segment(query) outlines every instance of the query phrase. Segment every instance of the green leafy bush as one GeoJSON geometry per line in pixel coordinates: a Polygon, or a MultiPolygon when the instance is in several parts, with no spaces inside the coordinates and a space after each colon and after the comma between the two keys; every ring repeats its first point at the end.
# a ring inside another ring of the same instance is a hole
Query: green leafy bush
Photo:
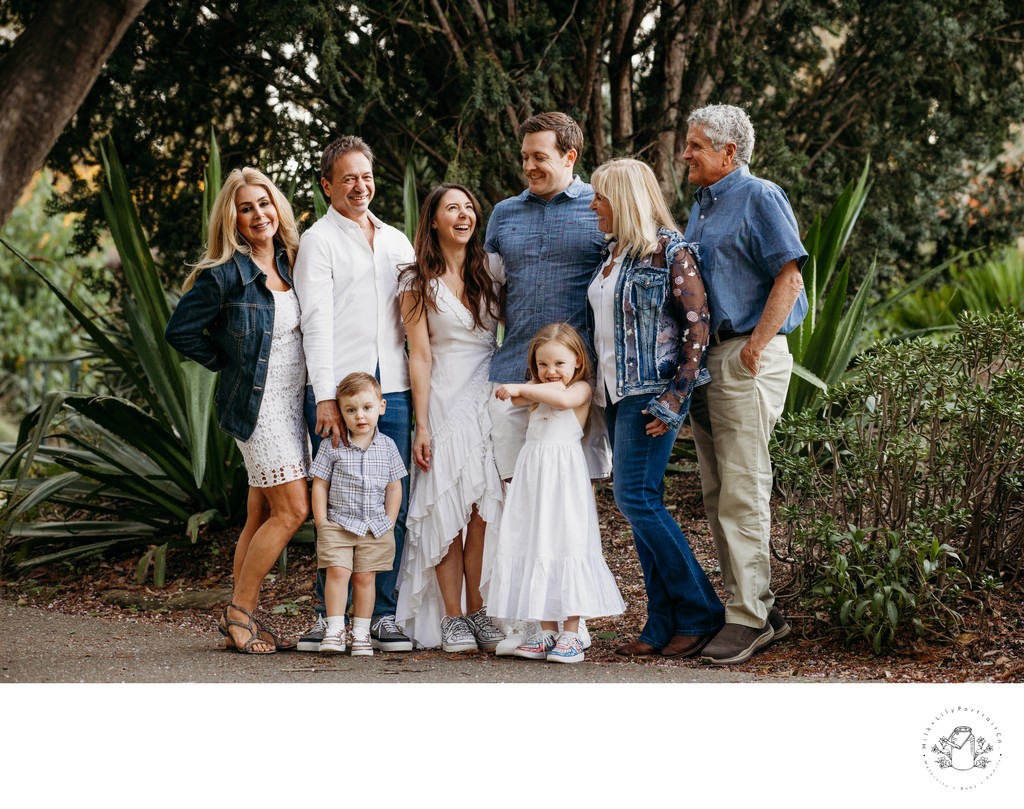
{"type": "Polygon", "coordinates": [[[171,310],[115,152],[109,142],[104,150],[103,202],[111,232],[121,258],[127,294],[118,313],[96,316],[79,308],[54,282],[5,239],[3,243],[66,308],[108,363],[118,370],[125,388],[123,396],[92,396],[53,391],[23,421],[16,447],[4,447],[9,456],[0,468],[0,489],[8,496],[0,515],[0,562],[21,570],[53,559],[96,553],[119,544],[158,544],[195,541],[200,524],[212,521],[228,523],[244,511],[247,490],[246,475],[234,440],[217,429],[213,412],[214,375],[194,363],[183,363],[162,337],[171,310]]]}
{"type": "Polygon", "coordinates": [[[941,346],[923,339],[873,347],[861,357],[850,381],[831,386],[820,410],[786,415],[778,427],[773,456],[785,502],[782,511],[787,530],[782,556],[792,564],[795,588],[816,605],[823,606],[850,636],[864,635],[877,650],[895,644],[907,634],[948,636],[960,627],[959,604],[964,591],[982,592],[992,581],[1015,582],[1024,566],[1024,450],[1024,323],[1015,311],[982,316],[963,314],[951,339],[941,346]]]}
{"type": "MultiPolygon", "coordinates": [[[[9,374],[8,383],[19,400],[37,403],[41,391],[35,389],[27,371],[36,370],[41,377],[43,366],[33,365],[33,361],[87,353],[88,348],[84,333],[58,300],[17,257],[5,251],[0,251],[0,343],[0,373],[9,374]]],[[[109,307],[109,297],[104,291],[96,291],[110,274],[101,251],[95,250],[83,255],[71,255],[75,227],[71,217],[47,213],[48,204],[53,197],[53,180],[48,170],[38,174],[3,230],[3,237],[20,247],[37,267],[43,268],[68,297],[83,309],[102,312],[109,307]]],[[[68,383],[65,366],[58,364],[51,369],[53,387],[65,387],[68,383]]]]}

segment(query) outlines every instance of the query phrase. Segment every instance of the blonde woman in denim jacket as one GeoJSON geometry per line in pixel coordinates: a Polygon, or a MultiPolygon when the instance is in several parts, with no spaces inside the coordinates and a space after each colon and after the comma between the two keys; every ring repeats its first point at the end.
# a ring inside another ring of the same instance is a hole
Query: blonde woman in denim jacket
{"type": "Polygon", "coordinates": [[[608,241],[607,253],[587,291],[593,317],[597,366],[595,401],[605,406],[613,453],[614,494],[617,507],[629,521],[643,572],[648,603],[646,624],[637,639],[615,650],[622,656],[688,657],[697,654],[724,623],[724,609],[707,577],[693,555],[684,534],[664,505],[662,482],[677,432],[689,409],[691,390],[708,379],[702,360],[708,344],[710,316],[693,246],[685,243],[668,210],[653,171],[645,163],[630,159],[615,159],[597,168],[590,179],[596,193],[591,206],[608,241]]]}
{"type": "Polygon", "coordinates": [[[299,309],[290,274],[298,243],[297,228],[289,202],[263,173],[248,167],[230,172],[211,210],[207,251],[183,284],[184,292],[165,329],[165,340],[184,356],[220,373],[215,397],[220,428],[235,438],[245,461],[249,484],[247,519],[236,545],[233,564],[234,586],[232,601],[224,610],[218,626],[228,648],[251,654],[267,654],[294,648],[295,644],[278,637],[254,617],[262,581],[310,510],[306,476],[309,464],[309,452],[303,412],[305,365],[299,326],[299,309]]]}

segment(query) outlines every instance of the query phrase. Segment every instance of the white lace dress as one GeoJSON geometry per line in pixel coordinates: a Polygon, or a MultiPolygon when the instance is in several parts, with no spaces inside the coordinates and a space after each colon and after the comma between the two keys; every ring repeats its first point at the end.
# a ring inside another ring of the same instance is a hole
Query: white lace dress
{"type": "Polygon", "coordinates": [[[473,505],[488,524],[499,519],[502,495],[490,438],[491,424],[486,407],[491,388],[488,378],[491,358],[496,347],[496,323],[488,319],[486,329],[475,328],[472,315],[443,282],[435,280],[438,311],[426,310],[432,357],[429,414],[431,433],[431,468],[427,473],[414,466],[399,584],[396,619],[420,649],[441,646],[440,621],[445,612],[434,569],[446,554],[452,541],[468,523],[473,505]]]}
{"type": "Polygon", "coordinates": [[[274,324],[265,385],[254,432],[246,442],[235,439],[243,456],[250,487],[267,488],[306,477],[310,461],[310,448],[303,410],[305,390],[306,369],[299,326],[299,305],[295,292],[290,289],[286,291],[272,290],[275,304],[274,324]]]}
{"type": "Polygon", "coordinates": [[[538,405],[530,416],[526,442],[520,451],[505,502],[489,577],[481,587],[490,616],[497,618],[561,621],[574,616],[589,617],[617,615],[626,609],[614,579],[603,557],[596,504],[581,441],[584,432],[573,411],[538,405]]]}

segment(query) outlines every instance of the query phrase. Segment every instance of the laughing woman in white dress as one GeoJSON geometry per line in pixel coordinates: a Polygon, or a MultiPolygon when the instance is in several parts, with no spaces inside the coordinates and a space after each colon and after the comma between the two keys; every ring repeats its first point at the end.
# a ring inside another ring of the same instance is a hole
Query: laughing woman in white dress
{"type": "Polygon", "coordinates": [[[496,327],[500,309],[495,282],[478,231],[479,205],[470,190],[448,183],[434,189],[425,200],[415,241],[416,262],[403,269],[399,284],[401,307],[408,335],[410,376],[416,425],[413,446],[414,467],[396,618],[420,648],[440,647],[449,652],[494,648],[504,637],[487,615],[480,593],[486,523],[500,517],[501,485],[494,462],[487,405],[490,393],[489,366],[496,344],[496,327]]]}
{"type": "Polygon", "coordinates": [[[234,557],[234,589],[232,601],[224,610],[218,626],[228,648],[252,654],[267,654],[294,648],[294,643],[281,639],[254,617],[262,581],[310,510],[306,478],[310,455],[303,417],[305,366],[299,322],[299,308],[290,275],[299,240],[291,205],[263,173],[248,167],[230,172],[211,210],[207,251],[183,284],[185,290],[165,329],[167,342],[186,357],[220,373],[216,394],[219,427],[234,437],[242,453],[249,480],[246,522],[238,539],[234,557]]]}

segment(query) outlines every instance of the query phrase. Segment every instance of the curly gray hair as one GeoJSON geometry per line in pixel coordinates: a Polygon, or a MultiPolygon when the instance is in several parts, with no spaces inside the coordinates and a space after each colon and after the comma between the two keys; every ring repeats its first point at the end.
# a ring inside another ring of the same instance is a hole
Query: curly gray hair
{"type": "Polygon", "coordinates": [[[693,110],[688,117],[688,126],[700,125],[716,151],[723,149],[730,142],[737,144],[734,160],[736,166],[748,165],[755,143],[755,133],[747,113],[741,108],[731,105],[715,104],[693,110]]]}

